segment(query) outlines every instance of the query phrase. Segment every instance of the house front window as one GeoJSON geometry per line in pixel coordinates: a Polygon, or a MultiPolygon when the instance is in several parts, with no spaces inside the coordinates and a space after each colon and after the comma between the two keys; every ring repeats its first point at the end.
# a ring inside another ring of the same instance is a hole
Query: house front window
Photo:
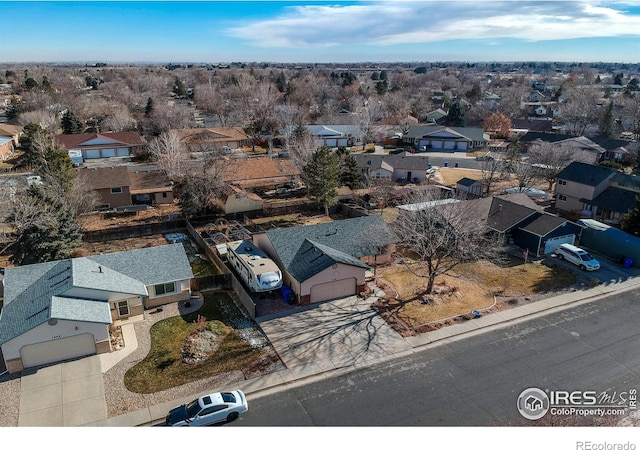
{"type": "Polygon", "coordinates": [[[557,198],[560,201],[565,202],[567,201],[567,197],[564,195],[559,194],[557,198]]]}
{"type": "Polygon", "coordinates": [[[129,316],[130,312],[128,302],[129,301],[124,300],[117,303],[117,308],[119,317],[129,316]]]}
{"type": "Polygon", "coordinates": [[[111,194],[119,194],[123,192],[123,191],[122,187],[112,187],[111,190],[111,194]]]}
{"type": "Polygon", "coordinates": [[[566,185],[566,180],[559,179],[557,183],[559,184],[557,185],[564,185],[562,186],[566,185]]]}
{"type": "Polygon", "coordinates": [[[171,282],[172,283],[167,283],[159,284],[154,286],[156,296],[164,295],[174,293],[176,292],[175,283],[171,282]]]}

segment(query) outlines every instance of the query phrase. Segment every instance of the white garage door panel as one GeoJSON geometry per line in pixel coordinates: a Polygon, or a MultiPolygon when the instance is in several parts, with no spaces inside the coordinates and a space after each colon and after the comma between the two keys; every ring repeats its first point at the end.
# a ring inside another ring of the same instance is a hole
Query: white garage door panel
{"type": "Polygon", "coordinates": [[[23,367],[33,367],[83,356],[92,355],[96,353],[94,338],[92,334],[83,334],[81,335],[58,339],[42,343],[27,345],[21,348],[20,351],[23,367]]]}
{"type": "Polygon", "coordinates": [[[312,303],[354,295],[356,292],[356,278],[348,278],[346,279],[315,285],[311,287],[310,302],[312,303]]]}
{"type": "Polygon", "coordinates": [[[86,159],[96,159],[100,158],[100,150],[86,150],[86,159]]]}
{"type": "Polygon", "coordinates": [[[575,234],[567,235],[552,238],[546,241],[545,246],[545,255],[552,252],[563,243],[574,244],[575,240],[575,234]]]}
{"type": "Polygon", "coordinates": [[[127,148],[118,148],[117,151],[117,156],[122,157],[130,156],[129,155],[129,149],[127,148]]]}
{"type": "Polygon", "coordinates": [[[116,155],[116,150],[113,148],[105,148],[103,149],[102,150],[102,157],[115,157],[116,155]]]}

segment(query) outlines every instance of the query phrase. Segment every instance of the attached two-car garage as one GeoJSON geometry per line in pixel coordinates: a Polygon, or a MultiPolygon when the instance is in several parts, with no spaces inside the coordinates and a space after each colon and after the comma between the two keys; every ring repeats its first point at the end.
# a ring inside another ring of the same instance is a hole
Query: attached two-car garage
{"type": "Polygon", "coordinates": [[[87,333],[79,335],[33,344],[23,346],[20,350],[20,354],[23,367],[26,368],[39,366],[65,360],[96,354],[96,347],[94,337],[92,334],[87,333]]]}

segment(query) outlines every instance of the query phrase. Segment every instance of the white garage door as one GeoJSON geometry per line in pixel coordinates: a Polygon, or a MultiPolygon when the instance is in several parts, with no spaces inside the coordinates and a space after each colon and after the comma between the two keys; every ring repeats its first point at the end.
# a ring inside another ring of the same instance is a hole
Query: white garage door
{"type": "Polygon", "coordinates": [[[311,287],[310,302],[312,303],[354,295],[356,292],[356,278],[348,278],[346,279],[315,285],[311,287]]]}
{"type": "Polygon", "coordinates": [[[58,339],[42,343],[27,345],[20,349],[20,354],[24,368],[33,367],[51,363],[96,354],[95,344],[93,335],[89,334],[83,334],[81,335],[58,339]]]}
{"type": "Polygon", "coordinates": [[[87,150],[85,151],[86,155],[86,159],[96,159],[100,158],[100,150],[87,150]]]}
{"type": "Polygon", "coordinates": [[[456,143],[453,141],[445,141],[444,144],[445,149],[454,149],[456,147],[456,143]]]}
{"type": "Polygon", "coordinates": [[[123,157],[129,156],[129,149],[125,147],[126,148],[117,148],[117,156],[122,157],[123,157]]]}
{"type": "Polygon", "coordinates": [[[575,240],[575,234],[571,234],[552,238],[546,241],[545,246],[545,255],[552,252],[563,243],[574,244],[575,240]]]}
{"type": "Polygon", "coordinates": [[[103,149],[102,150],[102,157],[115,157],[116,155],[116,150],[113,148],[105,148],[103,149]]]}

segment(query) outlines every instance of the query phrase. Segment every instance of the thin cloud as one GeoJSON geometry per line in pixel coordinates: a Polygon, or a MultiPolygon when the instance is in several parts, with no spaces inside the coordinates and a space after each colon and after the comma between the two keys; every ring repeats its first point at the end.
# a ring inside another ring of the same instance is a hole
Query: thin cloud
{"type": "Polygon", "coordinates": [[[227,30],[227,34],[262,47],[297,48],[316,48],[349,45],[396,45],[430,43],[461,39],[500,39],[509,38],[533,42],[540,41],[603,37],[640,36],[640,15],[631,13],[627,8],[634,2],[621,3],[580,1],[532,2],[510,1],[483,2],[437,1],[388,1],[347,5],[318,5],[287,7],[281,15],[273,18],[240,25],[227,30]]]}

